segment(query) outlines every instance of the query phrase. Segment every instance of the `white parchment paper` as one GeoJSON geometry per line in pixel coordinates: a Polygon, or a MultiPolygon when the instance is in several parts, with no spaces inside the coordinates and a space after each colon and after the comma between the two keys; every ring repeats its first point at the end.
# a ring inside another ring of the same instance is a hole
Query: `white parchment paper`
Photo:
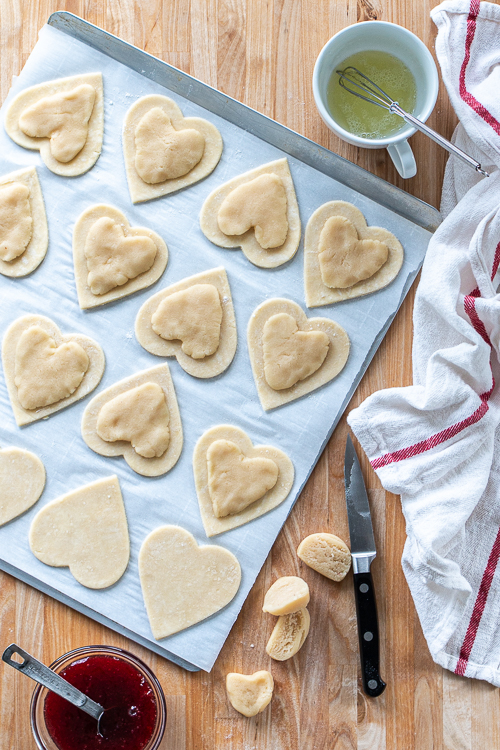
{"type": "Polygon", "coordinates": [[[387,319],[394,315],[424,256],[430,233],[293,158],[289,158],[303,225],[318,206],[329,200],[349,200],[359,207],[369,223],[385,227],[399,238],[405,249],[405,265],[396,280],[386,289],[363,298],[309,311],[307,315],[333,318],[347,330],[352,346],[349,362],[338,378],[306,397],[265,414],[261,408],[250,368],[246,339],[247,322],[254,309],[265,299],[283,295],[304,307],[302,244],[294,260],[275,270],[260,269],[250,264],[239,250],[225,250],[211,244],[200,231],[198,216],[205,197],[217,186],[243,172],[286,154],[54,28],[46,26],[40,32],[39,40],[2,107],[2,121],[11,98],[26,86],[79,73],[101,71],[104,79],[105,117],[103,151],[93,170],[75,179],[56,176],[45,167],[38,154],[15,145],[0,127],[0,175],[36,164],[46,206],[50,241],[47,258],[33,274],[21,280],[0,276],[0,335],[19,316],[35,312],[51,317],[64,333],[80,332],[95,338],[105,350],[106,368],[101,384],[92,395],[45,420],[20,429],[16,426],[2,372],[0,379],[0,446],[19,446],[39,454],[47,470],[47,485],[41,498],[31,510],[0,529],[0,559],[39,585],[53,587],[76,607],[87,607],[150,643],[155,650],[174,655],[205,670],[210,670],[274,541],[322,449],[331,430],[387,319]],[[178,464],[166,475],[152,479],[136,475],[121,458],[103,458],[87,448],[80,434],[81,415],[89,399],[98,391],[135,372],[154,366],[162,361],[142,349],[134,337],[134,321],[139,308],[151,294],[190,275],[222,265],[226,268],[233,296],[239,337],[236,357],[227,372],[209,381],[189,377],[173,358],[168,360],[177,394],[184,431],[184,448],[178,464]],[[210,618],[158,643],[153,640],[142,597],[136,561],[141,544],[150,531],[162,524],[179,524],[193,533],[199,544],[220,543],[237,555],[243,571],[238,595],[226,608],[210,618]],[[76,582],[67,568],[50,568],[33,557],[27,541],[31,520],[42,506],[66,492],[115,472],[119,478],[127,514],[131,541],[131,559],[126,573],[116,585],[103,591],[88,590],[76,582]],[[208,541],[201,522],[192,471],[192,454],[196,441],[208,427],[227,422],[243,428],[255,444],[273,444],[288,453],[296,471],[294,487],[287,500],[267,515],[208,541]],[[122,122],[129,107],[141,96],[154,93],[168,95],[178,103],[185,115],[206,117],[220,129],[225,144],[220,164],[207,179],[179,193],[133,207],[128,194],[121,144],[122,122]],[[83,313],[78,306],[72,262],[72,230],[77,217],[91,204],[105,202],[122,209],[132,225],[151,227],[165,239],[171,256],[163,277],[152,287],[116,303],[83,313]]]}

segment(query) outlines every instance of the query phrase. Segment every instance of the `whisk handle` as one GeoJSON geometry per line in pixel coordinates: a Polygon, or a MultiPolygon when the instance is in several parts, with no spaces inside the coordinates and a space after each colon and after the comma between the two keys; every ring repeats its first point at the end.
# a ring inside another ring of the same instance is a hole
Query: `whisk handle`
{"type": "Polygon", "coordinates": [[[412,125],[448,151],[458,157],[481,174],[489,177],[489,173],[482,169],[481,164],[421,121],[412,115],[406,112],[400,107],[395,107],[390,110],[401,116],[407,123],[412,125]]]}

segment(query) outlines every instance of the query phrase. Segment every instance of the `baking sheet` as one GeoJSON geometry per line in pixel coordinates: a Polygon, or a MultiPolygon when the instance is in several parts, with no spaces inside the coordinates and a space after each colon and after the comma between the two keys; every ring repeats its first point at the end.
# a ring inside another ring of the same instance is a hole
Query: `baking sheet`
{"type": "Polygon", "coordinates": [[[246,326],[252,311],[265,299],[283,295],[304,307],[302,244],[293,261],[275,270],[257,269],[238,251],[212,246],[199,229],[198,214],[205,198],[216,186],[249,169],[287,154],[274,146],[188,100],[58,30],[45,25],[33,51],[2,107],[2,118],[12,97],[27,86],[76,73],[102,71],[104,80],[105,120],[103,151],[94,169],[78,178],[62,178],[47,170],[37,152],[26,151],[12,142],[2,128],[0,132],[0,174],[36,164],[46,204],[50,241],[46,261],[29,277],[15,280],[0,276],[0,334],[20,315],[34,312],[49,316],[66,332],[80,332],[96,338],[105,351],[107,366],[98,391],[131,374],[162,362],[142,349],[134,337],[134,321],[139,308],[151,294],[192,274],[224,265],[233,295],[239,340],[235,360],[225,373],[209,381],[188,376],[173,358],[168,360],[177,394],[184,430],[184,449],[173,471],[160,478],[144,478],[134,473],[122,458],[110,459],[92,453],[80,436],[80,419],[90,397],[43,421],[21,429],[16,426],[2,373],[0,384],[0,444],[20,446],[39,454],[47,470],[47,485],[39,502],[21,517],[0,528],[0,556],[4,568],[168,657],[206,670],[210,670],[277,535],[360,378],[421,265],[431,233],[291,156],[289,162],[298,198],[303,228],[316,207],[329,200],[348,200],[358,206],[370,224],[385,226],[399,238],[405,249],[405,263],[398,277],[388,288],[369,296],[306,312],[310,316],[324,316],[340,322],[350,336],[352,348],[347,366],[335,380],[304,398],[267,413],[262,410],[252,376],[246,342],[246,326]],[[150,531],[164,523],[179,524],[193,533],[199,543],[220,543],[237,555],[243,571],[238,595],[223,611],[189,629],[156,643],[152,636],[142,598],[137,568],[139,546],[150,531]],[[131,558],[127,571],[116,585],[100,592],[80,587],[66,568],[51,568],[38,561],[29,550],[27,535],[33,517],[43,505],[67,491],[114,473],[118,475],[126,508],[131,542],[131,558]],[[287,500],[269,514],[208,541],[200,519],[191,463],[195,442],[207,428],[227,422],[245,429],[255,444],[271,443],[288,453],[295,466],[295,483],[287,500]],[[177,194],[133,207],[129,198],[121,146],[121,128],[126,111],[139,97],[152,93],[167,94],[179,104],[185,116],[205,116],[220,129],[225,143],[220,165],[207,179],[177,194]],[[78,306],[73,271],[71,241],[74,222],[86,207],[103,201],[121,209],[132,225],[150,227],[166,240],[170,255],[166,272],[156,285],[116,303],[83,313],[78,306]]]}

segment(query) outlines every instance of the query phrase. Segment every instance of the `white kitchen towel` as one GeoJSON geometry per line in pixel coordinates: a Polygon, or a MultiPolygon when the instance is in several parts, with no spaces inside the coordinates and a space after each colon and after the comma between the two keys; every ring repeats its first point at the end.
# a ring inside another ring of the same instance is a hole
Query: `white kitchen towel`
{"type": "Polygon", "coordinates": [[[492,174],[484,179],[455,157],[448,159],[442,198],[443,222],[430,242],[414,307],[413,386],[376,392],[349,415],[348,421],[387,490],[400,495],[408,534],[401,561],[431,653],[436,662],[458,674],[483,679],[500,686],[500,294],[496,294],[500,281],[500,6],[476,0],[450,0],[430,12],[438,30],[436,50],[446,87],[460,122],[455,133],[455,142],[492,174]]]}

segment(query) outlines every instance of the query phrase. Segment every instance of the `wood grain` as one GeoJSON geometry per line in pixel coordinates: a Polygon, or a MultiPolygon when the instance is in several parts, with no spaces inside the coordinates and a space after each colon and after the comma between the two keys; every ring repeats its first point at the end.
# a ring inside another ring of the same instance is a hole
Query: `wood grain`
{"type": "MultiPolygon", "coordinates": [[[[0,574],[0,648],[15,640],[47,663],[71,648],[102,642],[129,649],[147,662],[157,674],[167,696],[169,719],[163,750],[374,750],[500,750],[500,692],[487,684],[458,677],[438,668],[430,658],[400,565],[405,529],[398,498],[383,491],[363,457],[363,465],[374,508],[378,554],[373,570],[377,585],[382,643],[382,674],[389,686],[381,698],[369,701],[360,690],[357,638],[351,576],[341,584],[331,583],[303,565],[294,553],[301,538],[314,531],[329,530],[348,540],[342,477],[346,424],[342,419],[271,552],[211,674],[189,674],[14,579],[0,574]],[[299,655],[285,663],[271,663],[264,650],[275,619],[261,612],[263,594],[277,575],[303,575],[311,589],[311,633],[299,655]],[[228,703],[224,686],[227,671],[272,670],[276,687],[271,707],[253,719],[242,718],[228,703]]],[[[314,106],[311,82],[314,61],[322,46],[335,32],[352,22],[381,19],[402,24],[415,33],[433,50],[435,30],[428,14],[435,0],[336,0],[332,2],[297,0],[137,0],[0,0],[0,99],[5,99],[13,75],[18,74],[36,41],[38,31],[52,11],[65,9],[77,14],[216,87],[438,207],[446,154],[419,133],[411,139],[419,169],[416,178],[402,183],[384,151],[367,151],[344,144],[323,125],[314,106]]],[[[411,384],[412,296],[411,290],[348,408],[352,408],[377,389],[411,384]]],[[[0,670],[0,750],[33,750],[35,746],[28,721],[32,684],[4,666],[0,670]]],[[[450,138],[456,121],[443,86],[429,124],[450,138]]]]}

